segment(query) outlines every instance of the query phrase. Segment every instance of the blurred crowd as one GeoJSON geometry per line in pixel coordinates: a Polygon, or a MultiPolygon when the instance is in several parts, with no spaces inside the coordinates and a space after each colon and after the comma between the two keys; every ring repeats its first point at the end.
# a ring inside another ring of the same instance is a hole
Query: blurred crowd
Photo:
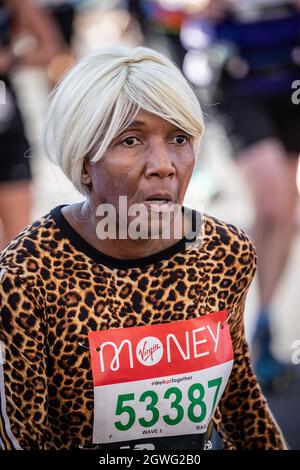
{"type": "MultiPolygon", "coordinates": [[[[14,86],[14,77],[20,69],[32,67],[42,70],[46,89],[50,92],[61,76],[75,60],[90,50],[109,43],[125,43],[133,46],[143,45],[157,49],[171,57],[182,70],[199,97],[209,129],[211,122],[216,122],[220,133],[225,134],[232,165],[239,174],[251,197],[252,222],[248,231],[257,250],[259,260],[257,273],[258,295],[256,322],[253,331],[252,349],[256,373],[266,393],[284,391],[296,381],[295,367],[277,358],[272,349],[272,334],[271,321],[274,297],[289,259],[297,231],[297,213],[299,198],[300,107],[293,99],[293,92],[300,77],[300,0],[294,0],[96,0],[0,0],[0,220],[1,224],[0,247],[4,247],[23,228],[32,221],[32,208],[35,203],[31,186],[35,185],[30,157],[33,143],[28,135],[25,117],[14,86]]],[[[200,193],[205,188],[207,200],[214,197],[223,198],[218,184],[207,186],[208,179],[214,180],[214,176],[197,167],[195,172],[194,187],[200,193]]],[[[222,170],[223,159],[218,155],[219,176],[227,178],[229,174],[222,170]]],[[[297,271],[291,282],[297,283],[300,275],[297,271]]]]}

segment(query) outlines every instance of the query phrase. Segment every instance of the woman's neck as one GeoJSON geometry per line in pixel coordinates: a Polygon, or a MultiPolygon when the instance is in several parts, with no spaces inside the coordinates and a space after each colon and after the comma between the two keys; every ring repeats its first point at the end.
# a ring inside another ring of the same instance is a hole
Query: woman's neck
{"type": "Polygon", "coordinates": [[[118,238],[118,229],[115,232],[117,236],[113,238],[102,238],[97,235],[97,225],[100,219],[96,217],[96,211],[92,211],[89,206],[85,205],[87,203],[77,203],[62,207],[62,214],[75,231],[92,246],[99,251],[109,256],[120,259],[137,259],[152,255],[168,248],[173,245],[186,235],[187,232],[191,230],[191,225],[190,221],[184,220],[181,212],[180,220],[181,230],[177,231],[183,235],[174,237],[174,230],[170,229],[170,237],[154,239],[150,237],[133,239],[129,237],[125,239],[118,238]]]}

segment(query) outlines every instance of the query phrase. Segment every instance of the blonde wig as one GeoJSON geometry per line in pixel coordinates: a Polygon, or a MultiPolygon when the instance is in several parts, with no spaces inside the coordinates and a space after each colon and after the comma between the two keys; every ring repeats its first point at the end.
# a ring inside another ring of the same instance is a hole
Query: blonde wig
{"type": "Polygon", "coordinates": [[[58,165],[81,193],[87,195],[89,190],[81,181],[84,160],[89,157],[94,163],[102,157],[112,141],[127,127],[141,109],[154,114],[168,121],[193,136],[195,155],[198,156],[200,139],[204,129],[202,112],[197,97],[178,67],[169,59],[157,51],[144,47],[133,48],[120,46],[101,48],[82,59],[68,71],[50,96],[51,100],[45,120],[43,133],[46,152],[51,161],[58,165]]]}

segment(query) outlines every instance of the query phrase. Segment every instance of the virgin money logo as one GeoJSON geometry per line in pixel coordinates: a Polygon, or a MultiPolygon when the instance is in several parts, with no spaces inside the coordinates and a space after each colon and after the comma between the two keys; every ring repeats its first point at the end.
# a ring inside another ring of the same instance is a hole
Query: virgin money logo
{"type": "MultiPolygon", "coordinates": [[[[90,333],[95,338],[91,343],[91,351],[97,372],[97,380],[103,384],[102,373],[123,371],[131,369],[137,374],[152,374],[150,366],[156,366],[159,362],[159,366],[170,367],[177,370],[180,366],[183,372],[187,372],[185,362],[193,363],[201,360],[205,361],[214,361],[214,356],[220,347],[221,337],[221,326],[227,316],[227,311],[215,313],[222,317],[216,321],[205,321],[201,318],[168,324],[137,327],[95,332],[90,333]],[[153,336],[146,331],[142,334],[143,329],[160,330],[157,336],[153,336]]],[[[227,357],[231,358],[229,352],[227,357]]]]}
{"type": "Polygon", "coordinates": [[[136,348],[136,356],[141,364],[148,366],[152,366],[157,364],[161,359],[163,355],[163,346],[161,342],[158,338],[152,336],[148,336],[140,340],[136,348]]]}

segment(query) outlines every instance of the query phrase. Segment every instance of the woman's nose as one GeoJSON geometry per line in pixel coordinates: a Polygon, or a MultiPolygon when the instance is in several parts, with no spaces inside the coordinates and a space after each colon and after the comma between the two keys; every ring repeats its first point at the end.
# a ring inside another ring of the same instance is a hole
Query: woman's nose
{"type": "Polygon", "coordinates": [[[146,177],[151,177],[156,176],[161,178],[173,176],[176,172],[171,158],[170,151],[166,147],[162,145],[158,145],[150,149],[147,157],[147,161],[145,173],[146,177]]]}

